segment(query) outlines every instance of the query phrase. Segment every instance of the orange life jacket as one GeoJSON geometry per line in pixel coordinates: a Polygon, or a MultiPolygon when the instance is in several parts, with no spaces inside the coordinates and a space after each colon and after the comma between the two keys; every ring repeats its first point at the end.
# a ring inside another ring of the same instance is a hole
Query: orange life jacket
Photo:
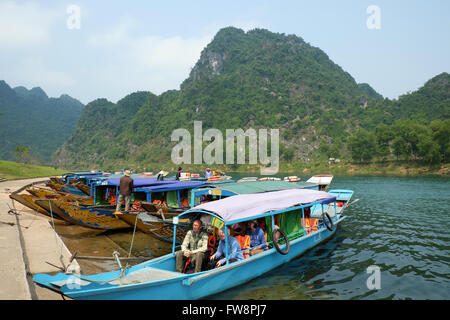
{"type": "Polygon", "coordinates": [[[316,219],[306,218],[304,222],[302,218],[302,225],[307,234],[318,230],[319,228],[318,222],[319,223],[318,219],[316,219]]]}
{"type": "Polygon", "coordinates": [[[189,205],[188,200],[189,199],[185,198],[181,200],[181,206],[184,207],[188,207],[189,205]]]}
{"type": "Polygon", "coordinates": [[[167,206],[167,204],[165,200],[153,200],[152,203],[158,207],[167,206]]]}
{"type": "Polygon", "coordinates": [[[109,201],[110,204],[113,205],[117,204],[117,196],[115,195],[113,195],[109,201]]]}
{"type": "Polygon", "coordinates": [[[143,209],[140,204],[141,201],[142,203],[142,200],[135,200],[131,206],[131,209],[134,211],[143,211],[143,209]]]}
{"type": "Polygon", "coordinates": [[[250,255],[250,246],[251,240],[249,235],[241,236],[239,235],[235,237],[238,241],[242,250],[244,251],[242,251],[244,258],[248,258],[250,255]]]}
{"type": "Polygon", "coordinates": [[[215,236],[216,235],[209,235],[208,238],[208,249],[210,253],[210,257],[211,256],[217,251],[217,240],[215,236]]]}

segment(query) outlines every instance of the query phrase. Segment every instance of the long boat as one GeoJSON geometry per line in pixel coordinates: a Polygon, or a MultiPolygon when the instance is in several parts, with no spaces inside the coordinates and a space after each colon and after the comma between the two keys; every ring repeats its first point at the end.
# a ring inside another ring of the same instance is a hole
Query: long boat
{"type": "MultiPolygon", "coordinates": [[[[242,284],[262,275],[296,258],[309,249],[322,243],[334,235],[338,225],[346,218],[337,211],[332,219],[324,213],[317,230],[309,233],[301,229],[307,209],[317,205],[322,207],[334,202],[336,208],[336,197],[326,192],[306,189],[288,189],[288,190],[251,194],[244,194],[202,204],[182,213],[177,219],[196,219],[202,216],[210,217],[213,228],[227,228],[233,224],[256,219],[266,219],[266,232],[273,234],[269,241],[269,249],[244,259],[228,264],[229,257],[227,249],[225,256],[227,263],[221,267],[190,274],[176,272],[176,246],[173,240],[172,253],[141,263],[129,268],[123,268],[118,261],[119,270],[93,275],[73,275],[61,273],[56,275],[38,274],[33,277],[33,281],[39,285],[74,299],[98,300],[131,299],[200,299],[242,284]],[[286,217],[285,221],[290,221],[289,227],[293,230],[300,230],[293,233],[275,227],[275,217],[286,217]],[[280,233],[280,238],[276,237],[280,233]]],[[[225,237],[225,249],[228,248],[228,237],[225,237]]],[[[178,224],[175,218],[175,229],[178,224]]]]}
{"type": "MultiPolygon", "coordinates": [[[[120,183],[119,179],[110,179],[101,182],[100,184],[94,185],[93,196],[93,205],[88,205],[74,201],[63,201],[59,200],[52,202],[63,214],[62,218],[69,222],[83,226],[88,228],[103,229],[107,230],[129,228],[133,226],[127,223],[125,219],[119,218],[115,214],[116,210],[116,200],[120,183]]],[[[180,191],[191,189],[205,184],[198,182],[159,181],[153,178],[137,178],[132,180],[134,187],[131,197],[131,214],[138,209],[133,209],[133,205],[139,208],[139,201],[152,201],[156,194],[164,197],[170,202],[178,203],[181,199],[180,191]]]]}
{"type": "Polygon", "coordinates": [[[71,202],[60,199],[52,201],[52,203],[57,209],[56,213],[68,222],[89,228],[108,230],[125,229],[130,228],[130,225],[118,218],[114,214],[116,205],[102,205],[98,206],[92,205],[83,205],[76,202],[71,202]]]}
{"type": "MultiPolygon", "coordinates": [[[[49,212],[35,203],[34,200],[39,199],[39,198],[32,195],[26,194],[10,194],[10,198],[33,210],[38,212],[48,217],[50,217],[51,216],[49,212]]],[[[62,219],[58,217],[54,218],[60,219],[62,219]]]]}
{"type": "MultiPolygon", "coordinates": [[[[131,226],[135,226],[140,231],[149,234],[158,239],[167,242],[172,242],[173,240],[174,227],[173,226],[173,218],[167,220],[159,218],[153,215],[146,212],[129,212],[127,213],[116,213],[116,216],[123,220],[131,226]]],[[[182,243],[187,231],[188,224],[183,225],[176,229],[176,235],[175,239],[176,243],[182,243]]]]}

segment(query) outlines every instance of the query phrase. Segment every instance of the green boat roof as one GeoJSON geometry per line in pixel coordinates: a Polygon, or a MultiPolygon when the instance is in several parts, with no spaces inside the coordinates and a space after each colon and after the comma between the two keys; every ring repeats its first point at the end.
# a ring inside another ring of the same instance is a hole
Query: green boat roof
{"type": "Polygon", "coordinates": [[[234,193],[239,194],[246,194],[262,192],[283,190],[292,189],[300,189],[317,186],[317,184],[305,182],[298,182],[276,181],[249,181],[245,182],[239,182],[222,184],[215,187],[217,189],[227,190],[234,193]]]}

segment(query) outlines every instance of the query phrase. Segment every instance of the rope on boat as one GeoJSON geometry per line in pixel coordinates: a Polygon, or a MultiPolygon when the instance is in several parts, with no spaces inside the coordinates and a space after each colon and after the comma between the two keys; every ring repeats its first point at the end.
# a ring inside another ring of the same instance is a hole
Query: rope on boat
{"type": "MultiPolygon", "coordinates": [[[[52,209],[52,204],[50,199],[48,200],[49,204],[51,217],[54,233],[55,239],[55,244],[58,245],[57,236],[55,227],[53,214],[52,209]]],[[[63,246],[62,240],[61,239],[60,254],[59,259],[64,268],[64,270],[67,270],[67,268],[64,263],[63,258],[62,250],[63,246]]]]}
{"type": "Polygon", "coordinates": [[[133,245],[134,241],[134,240],[136,229],[137,222],[138,218],[138,214],[136,214],[135,222],[134,224],[134,228],[133,232],[132,239],[129,252],[128,254],[128,258],[130,258],[133,245]]]}

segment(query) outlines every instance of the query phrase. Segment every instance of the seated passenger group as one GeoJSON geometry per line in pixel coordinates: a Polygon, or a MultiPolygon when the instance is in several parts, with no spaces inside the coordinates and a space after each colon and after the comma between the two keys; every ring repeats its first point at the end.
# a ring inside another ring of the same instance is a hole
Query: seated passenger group
{"type": "MultiPolygon", "coordinates": [[[[227,233],[227,238],[229,263],[235,262],[256,254],[268,249],[264,232],[256,220],[245,223],[240,223],[232,226],[234,236],[230,236],[230,229],[226,228],[219,229],[219,243],[215,252],[209,256],[209,260],[206,267],[208,269],[223,266],[226,262],[225,233],[227,233]]],[[[185,272],[191,264],[194,266],[194,272],[200,272],[205,263],[205,258],[208,254],[208,241],[210,237],[216,237],[213,235],[209,235],[204,231],[202,231],[202,221],[198,219],[194,221],[192,230],[188,231],[181,246],[181,250],[176,253],[176,272],[185,272]]]]}

